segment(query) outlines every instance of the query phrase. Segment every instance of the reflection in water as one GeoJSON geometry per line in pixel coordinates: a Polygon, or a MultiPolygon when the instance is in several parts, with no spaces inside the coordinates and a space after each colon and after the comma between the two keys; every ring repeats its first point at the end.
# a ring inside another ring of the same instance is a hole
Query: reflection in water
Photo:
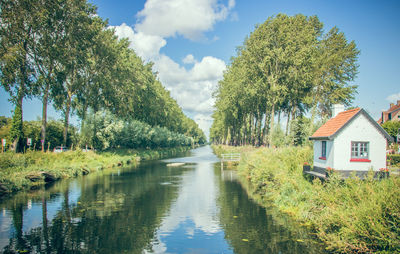
{"type": "Polygon", "coordinates": [[[137,168],[110,170],[69,181],[61,181],[50,188],[32,193],[21,193],[8,200],[4,200],[0,205],[0,250],[6,253],[26,252],[39,253],[173,253],[289,253],[322,252],[314,245],[298,241],[294,230],[289,231],[266,211],[248,199],[246,193],[236,181],[234,172],[220,170],[218,160],[212,153],[208,146],[191,151],[190,156],[162,161],[145,162],[137,168]],[[167,167],[166,163],[185,162],[186,166],[176,167],[167,167]]]}

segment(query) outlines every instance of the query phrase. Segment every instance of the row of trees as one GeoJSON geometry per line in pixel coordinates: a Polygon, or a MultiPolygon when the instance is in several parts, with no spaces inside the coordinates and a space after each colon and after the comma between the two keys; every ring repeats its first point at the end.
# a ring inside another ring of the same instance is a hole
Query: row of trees
{"type": "Polygon", "coordinates": [[[152,63],[144,63],[129,46],[129,40],[119,40],[112,29],[107,28],[107,23],[96,14],[96,7],[83,0],[0,0],[0,78],[2,87],[10,94],[11,102],[15,107],[10,135],[12,139],[14,150],[21,150],[23,131],[22,105],[24,98],[38,97],[43,103],[41,138],[46,141],[47,117],[47,106],[51,104],[64,115],[64,145],[67,140],[70,114],[76,113],[84,124],[90,108],[94,113],[106,109],[125,120],[138,120],[153,126],[157,125],[182,134],[193,137],[200,142],[205,142],[205,136],[194,121],[185,116],[176,102],[157,79],[156,74],[152,72],[152,63]]]}
{"type": "Polygon", "coordinates": [[[90,114],[85,121],[84,127],[81,131],[80,140],[80,144],[85,144],[96,149],[103,150],[111,148],[151,148],[166,147],[189,146],[199,142],[199,141],[176,132],[173,132],[164,127],[154,127],[142,122],[134,120],[123,120],[107,111],[100,111],[94,114],[90,114]]]}
{"type": "MultiPolygon", "coordinates": [[[[25,149],[35,149],[37,150],[44,149],[49,151],[62,144],[67,147],[72,147],[76,148],[83,147],[95,148],[97,150],[102,150],[118,148],[126,148],[130,149],[145,148],[160,148],[182,146],[190,146],[203,142],[197,138],[189,137],[183,134],[171,131],[164,127],[155,126],[153,127],[143,122],[135,120],[126,120],[116,116],[108,111],[102,110],[95,113],[91,111],[86,118],[83,127],[80,131],[74,126],[70,125],[66,143],[63,143],[63,121],[59,120],[52,120],[48,121],[46,130],[47,136],[46,142],[42,148],[41,141],[41,120],[31,121],[24,121],[23,125],[24,143],[25,149]],[[28,138],[32,142],[28,146],[28,138]]],[[[12,119],[0,115],[0,139],[4,138],[9,140],[9,134],[11,127],[12,119]]],[[[10,146],[7,142],[5,149],[8,150],[10,146]]]]}
{"type": "Polygon", "coordinates": [[[312,124],[318,115],[323,118],[329,117],[331,104],[338,103],[348,105],[352,102],[357,86],[348,84],[356,77],[358,67],[357,60],[359,52],[354,42],[348,42],[344,34],[335,27],[325,34],[323,30],[323,25],[316,16],[309,17],[302,15],[289,16],[282,14],[266,19],[264,24],[256,26],[255,30],[246,38],[242,46],[237,48],[237,55],[231,59],[231,63],[220,82],[214,95],[216,99],[216,109],[213,115],[214,120],[210,135],[211,140],[216,143],[228,143],[234,145],[246,144],[261,145],[272,145],[273,131],[275,127],[275,117],[279,123],[282,116],[287,116],[287,121],[285,135],[290,129],[290,122],[297,117],[310,112],[312,124]]]}
{"type": "MultiPolygon", "coordinates": [[[[57,146],[62,145],[70,147],[72,146],[77,147],[76,145],[79,143],[80,138],[79,133],[76,127],[72,125],[69,126],[69,129],[66,143],[63,143],[63,138],[64,126],[63,121],[51,119],[47,122],[46,131],[46,144],[44,144],[43,149],[48,150],[48,149],[53,150],[57,146]]],[[[24,150],[31,149],[39,150],[42,149],[41,136],[41,126],[42,122],[39,120],[34,121],[23,121],[23,138],[24,142],[23,147],[24,150]],[[31,141],[30,147],[28,144],[28,137],[31,141]]],[[[0,116],[0,139],[5,139],[7,140],[5,148],[7,150],[11,147],[8,141],[10,140],[10,135],[9,137],[12,122],[12,118],[7,118],[3,116],[0,116]]]]}

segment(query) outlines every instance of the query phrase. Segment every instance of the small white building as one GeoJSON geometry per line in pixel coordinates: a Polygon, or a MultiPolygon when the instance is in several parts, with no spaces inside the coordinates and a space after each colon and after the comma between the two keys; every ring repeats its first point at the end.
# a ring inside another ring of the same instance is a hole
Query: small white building
{"type": "Polygon", "coordinates": [[[309,138],[314,141],[314,171],[324,174],[327,168],[331,168],[348,176],[352,171],[361,172],[359,175],[364,175],[369,170],[378,171],[383,168],[386,168],[386,149],[388,140],[392,140],[392,138],[365,110],[358,108],[344,111],[344,105],[333,105],[333,116],[309,138]]]}

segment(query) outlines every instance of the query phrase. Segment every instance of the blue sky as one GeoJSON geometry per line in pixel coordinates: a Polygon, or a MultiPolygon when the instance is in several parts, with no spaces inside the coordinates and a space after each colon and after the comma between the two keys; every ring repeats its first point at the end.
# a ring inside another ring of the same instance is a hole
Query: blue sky
{"type": "MultiPolygon", "coordinates": [[[[230,60],[231,56],[235,55],[235,49],[242,44],[245,37],[253,30],[256,24],[264,22],[268,17],[281,13],[292,15],[300,13],[308,16],[317,15],[324,24],[325,32],[336,25],[349,41],[354,40],[361,51],[359,59],[359,73],[354,83],[359,86],[354,105],[365,108],[374,118],[378,119],[381,111],[387,109],[390,103],[400,99],[400,84],[398,76],[400,72],[400,52],[399,48],[400,42],[400,1],[369,1],[365,0],[349,1],[337,0],[333,1],[259,0],[128,0],[123,1],[91,0],[98,8],[99,16],[109,20],[109,24],[114,27],[119,37],[128,37],[132,42],[131,47],[146,61],[153,61],[155,70],[159,72],[159,78],[187,115],[196,120],[205,131],[210,126],[213,101],[210,97],[230,60]]],[[[31,121],[41,115],[41,104],[36,100],[25,100],[24,109],[24,118],[31,121]]],[[[0,88],[0,115],[11,116],[12,107],[4,90],[0,88]]],[[[49,115],[54,118],[59,118],[60,114],[51,109],[49,115]]]]}

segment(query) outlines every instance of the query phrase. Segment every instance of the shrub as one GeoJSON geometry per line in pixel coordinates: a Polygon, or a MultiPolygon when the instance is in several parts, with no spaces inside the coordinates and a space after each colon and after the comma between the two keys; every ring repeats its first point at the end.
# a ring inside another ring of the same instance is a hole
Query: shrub
{"type": "Polygon", "coordinates": [[[123,121],[109,112],[104,111],[103,111],[88,115],[83,125],[81,133],[81,146],[89,145],[99,150],[103,150],[113,148],[161,148],[181,146],[188,146],[192,144],[192,139],[182,134],[171,131],[164,127],[157,126],[153,127],[143,122],[133,120],[123,121]]]}
{"type": "Polygon", "coordinates": [[[387,156],[387,158],[390,162],[391,165],[399,165],[400,163],[400,154],[391,154],[387,156]]]}

